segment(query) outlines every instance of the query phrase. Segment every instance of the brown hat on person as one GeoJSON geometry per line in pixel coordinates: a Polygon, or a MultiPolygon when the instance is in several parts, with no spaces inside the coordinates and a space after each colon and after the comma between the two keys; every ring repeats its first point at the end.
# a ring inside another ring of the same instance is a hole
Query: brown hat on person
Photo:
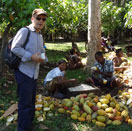
{"type": "Polygon", "coordinates": [[[44,16],[48,17],[47,12],[42,9],[36,9],[32,12],[32,16],[35,16],[38,15],[36,16],[41,15],[46,15],[44,16]]]}

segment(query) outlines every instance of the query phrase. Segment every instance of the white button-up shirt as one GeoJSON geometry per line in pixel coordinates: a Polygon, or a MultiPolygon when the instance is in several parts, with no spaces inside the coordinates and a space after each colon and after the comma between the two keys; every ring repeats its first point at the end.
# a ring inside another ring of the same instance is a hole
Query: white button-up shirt
{"type": "Polygon", "coordinates": [[[57,77],[61,76],[64,77],[65,71],[61,71],[59,68],[60,67],[57,67],[53,69],[47,74],[45,79],[44,80],[44,86],[45,86],[47,82],[52,80],[57,77]]]}

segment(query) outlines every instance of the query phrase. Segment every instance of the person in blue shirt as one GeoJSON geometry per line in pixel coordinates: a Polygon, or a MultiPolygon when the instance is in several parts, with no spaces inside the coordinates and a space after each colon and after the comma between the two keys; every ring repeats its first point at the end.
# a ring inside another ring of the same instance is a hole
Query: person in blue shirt
{"type": "Polygon", "coordinates": [[[104,57],[102,52],[100,51],[99,51],[95,53],[95,57],[96,61],[94,65],[94,69],[93,66],[91,69],[92,73],[92,77],[87,78],[85,81],[90,84],[90,83],[94,86],[102,87],[106,86],[104,87],[112,87],[110,88],[118,86],[119,87],[121,83],[120,84],[120,80],[116,78],[113,74],[114,72],[114,68],[113,61],[109,60],[106,60],[104,57]]]}
{"type": "Polygon", "coordinates": [[[65,94],[66,96],[66,91],[68,87],[71,87],[77,84],[77,80],[75,79],[66,79],[65,77],[65,73],[67,66],[67,64],[65,60],[61,60],[58,62],[58,66],[53,69],[49,72],[48,73],[45,78],[44,81],[44,85],[45,91],[47,91],[49,95],[54,96],[52,97],[62,98],[66,97],[65,94]]]}

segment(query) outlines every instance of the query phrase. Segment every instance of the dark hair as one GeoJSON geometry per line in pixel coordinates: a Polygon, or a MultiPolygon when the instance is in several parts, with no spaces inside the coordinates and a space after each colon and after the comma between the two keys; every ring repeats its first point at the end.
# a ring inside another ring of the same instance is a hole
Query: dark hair
{"type": "Polygon", "coordinates": [[[58,66],[59,65],[63,63],[67,63],[66,64],[68,63],[64,60],[59,60],[58,62],[58,66]]]}
{"type": "Polygon", "coordinates": [[[123,50],[121,48],[116,50],[116,54],[117,54],[123,50]]]}
{"type": "Polygon", "coordinates": [[[104,54],[100,51],[97,51],[95,54],[95,58],[98,56],[102,57],[103,55],[104,54]]]}

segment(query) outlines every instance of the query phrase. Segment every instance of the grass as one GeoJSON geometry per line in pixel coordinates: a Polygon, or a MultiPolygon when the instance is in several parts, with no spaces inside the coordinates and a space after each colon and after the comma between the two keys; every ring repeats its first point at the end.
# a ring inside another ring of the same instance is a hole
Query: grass
{"type": "MultiPolygon", "coordinates": [[[[60,60],[61,59],[65,59],[65,56],[68,54],[69,50],[70,48],[71,50],[72,44],[68,42],[64,42],[66,43],[46,43],[46,48],[47,46],[46,53],[48,57],[49,61],[56,62],[60,60]]],[[[80,51],[83,53],[86,53],[85,49],[84,46],[85,48],[85,43],[83,42],[77,43],[78,46],[80,51]]]]}
{"type": "MultiPolygon", "coordinates": [[[[110,125],[105,128],[100,128],[96,127],[93,123],[81,122],[80,122],[73,120],[70,119],[70,116],[63,115],[59,115],[59,113],[57,116],[49,117],[43,122],[41,124],[42,124],[49,128],[50,131],[130,131],[132,130],[132,126],[129,125],[125,123],[119,126],[116,126],[110,125]]],[[[6,77],[0,79],[0,110],[4,110],[8,109],[9,106],[17,101],[16,92],[16,85],[13,80],[13,83],[10,83],[9,78],[10,80],[10,74],[7,74],[6,77]]],[[[72,44],[67,42],[65,43],[46,43],[47,48],[46,51],[48,58],[50,62],[56,62],[60,60],[60,59],[64,59],[72,45],[72,44]]],[[[66,77],[69,78],[77,78],[79,82],[79,83],[83,83],[85,79],[89,74],[85,71],[83,69],[79,69],[77,70],[67,71],[66,77]]],[[[12,124],[9,126],[5,126],[6,120],[2,120],[1,122],[0,120],[0,131],[16,131],[17,124],[16,123],[12,124]]],[[[86,61],[86,57],[85,45],[83,42],[77,43],[77,44],[81,53],[85,54],[83,57],[83,60],[86,61]]],[[[43,80],[46,74],[49,70],[40,70],[42,75],[43,76],[39,77],[39,82],[38,84],[42,86],[43,84],[43,80]]],[[[33,131],[42,131],[45,129],[40,129],[40,124],[35,120],[34,122],[35,126],[35,130],[33,131]]],[[[118,48],[122,47],[124,51],[124,46],[126,45],[120,44],[122,45],[117,45],[116,48],[118,48]]],[[[131,60],[131,56],[129,59],[131,60]]],[[[0,117],[2,114],[1,112],[0,117]]]]}

